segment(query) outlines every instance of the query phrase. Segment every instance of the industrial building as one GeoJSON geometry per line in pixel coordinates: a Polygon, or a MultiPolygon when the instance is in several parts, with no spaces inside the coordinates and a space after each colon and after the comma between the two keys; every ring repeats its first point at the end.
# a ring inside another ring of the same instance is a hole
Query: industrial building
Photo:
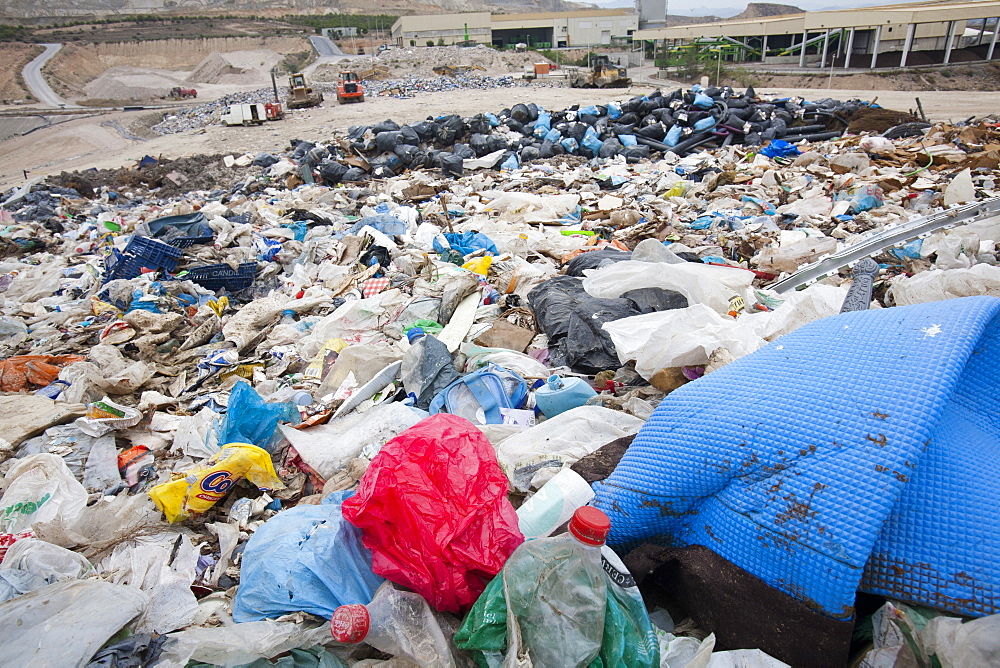
{"type": "Polygon", "coordinates": [[[638,26],[639,15],[631,9],[609,9],[562,12],[546,12],[515,14],[491,14],[487,12],[453,14],[402,16],[391,27],[391,37],[398,46],[423,46],[428,42],[438,43],[441,39],[445,44],[468,43],[490,44],[500,48],[522,43],[534,48],[586,47],[629,43],[638,26]]]}
{"type": "Polygon", "coordinates": [[[668,47],[696,43],[712,43],[723,49],[727,59],[804,67],[880,68],[951,63],[993,59],[1000,26],[1000,0],[981,0],[973,2],[924,2],[842,10],[814,11],[788,15],[638,30],[634,39],[651,40],[668,47]],[[977,21],[977,29],[968,29],[969,21],[977,21]]]}

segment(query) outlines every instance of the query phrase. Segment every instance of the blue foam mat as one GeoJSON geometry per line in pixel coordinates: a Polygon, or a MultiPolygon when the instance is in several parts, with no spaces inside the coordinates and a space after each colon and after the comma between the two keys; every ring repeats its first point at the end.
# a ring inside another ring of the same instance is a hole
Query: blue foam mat
{"type": "Polygon", "coordinates": [[[595,485],[597,505],[612,517],[611,546],[624,551],[647,541],[676,546],[703,545],[771,585],[833,618],[849,618],[857,589],[972,616],[1000,613],[995,594],[1000,588],[1000,400],[1000,298],[974,297],[906,307],[847,313],[815,322],[668,395],[643,427],[611,477],[595,485]]]}

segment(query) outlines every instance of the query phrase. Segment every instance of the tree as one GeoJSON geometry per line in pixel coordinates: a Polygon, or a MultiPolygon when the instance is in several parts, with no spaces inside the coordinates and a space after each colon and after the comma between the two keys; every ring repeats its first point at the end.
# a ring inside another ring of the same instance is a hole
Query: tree
{"type": "Polygon", "coordinates": [[[415,47],[416,45],[416,41],[415,39],[411,39],[410,42],[409,41],[411,47],[415,47]]]}
{"type": "Polygon", "coordinates": [[[426,45],[426,46],[431,47],[435,46],[434,45],[434,41],[432,40],[427,40],[426,45]]]}
{"type": "Polygon", "coordinates": [[[443,38],[444,37],[442,37],[438,39],[437,45],[440,46],[445,46],[445,42],[443,38]]]}

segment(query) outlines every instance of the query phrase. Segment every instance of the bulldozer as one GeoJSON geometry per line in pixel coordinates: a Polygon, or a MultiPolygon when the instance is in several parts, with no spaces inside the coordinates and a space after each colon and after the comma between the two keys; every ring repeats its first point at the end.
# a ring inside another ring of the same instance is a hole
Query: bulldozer
{"type": "Polygon", "coordinates": [[[628,88],[633,82],[627,76],[627,70],[612,63],[607,55],[594,56],[590,71],[578,70],[570,74],[569,81],[571,87],[582,88],[628,88]]]}
{"type": "Polygon", "coordinates": [[[337,99],[340,104],[351,101],[364,102],[364,91],[361,80],[355,72],[349,71],[344,71],[339,74],[337,86],[337,99]]]}
{"type": "Polygon", "coordinates": [[[307,85],[304,73],[295,73],[289,77],[289,84],[290,92],[286,99],[286,105],[288,109],[298,109],[318,106],[323,100],[323,94],[318,91],[314,91],[312,87],[307,85]]]}

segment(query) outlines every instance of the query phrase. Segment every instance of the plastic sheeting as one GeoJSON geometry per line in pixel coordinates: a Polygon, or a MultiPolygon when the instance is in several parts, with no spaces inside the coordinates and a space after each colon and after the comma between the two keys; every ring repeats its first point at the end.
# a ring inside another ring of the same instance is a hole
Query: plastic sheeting
{"type": "Polygon", "coordinates": [[[1000,528],[995,520],[1000,490],[993,482],[1000,474],[1000,426],[996,421],[1000,351],[1000,298],[976,297],[908,307],[847,313],[807,325],[758,351],[669,394],[642,429],[612,475],[597,485],[595,503],[612,517],[611,546],[627,547],[647,541],[703,545],[781,591],[836,619],[851,617],[856,589],[976,616],[996,613],[1000,571],[992,557],[1000,548],[1000,528]]]}
{"type": "Polygon", "coordinates": [[[569,466],[613,440],[637,433],[644,421],[629,414],[598,406],[581,406],[562,413],[537,425],[503,440],[497,449],[497,455],[501,466],[515,488],[526,492],[530,487],[539,488],[565,466],[569,466]]]}

